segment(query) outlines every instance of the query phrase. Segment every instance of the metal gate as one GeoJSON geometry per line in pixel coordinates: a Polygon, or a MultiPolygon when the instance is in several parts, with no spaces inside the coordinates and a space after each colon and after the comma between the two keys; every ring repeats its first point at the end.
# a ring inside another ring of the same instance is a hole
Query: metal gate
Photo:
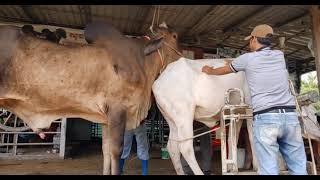
{"type": "Polygon", "coordinates": [[[13,113],[5,109],[0,109],[0,158],[26,159],[51,158],[64,158],[65,152],[66,128],[66,119],[60,119],[53,122],[49,130],[45,132],[46,136],[46,140],[41,140],[36,133],[31,130],[25,122],[13,113]]]}

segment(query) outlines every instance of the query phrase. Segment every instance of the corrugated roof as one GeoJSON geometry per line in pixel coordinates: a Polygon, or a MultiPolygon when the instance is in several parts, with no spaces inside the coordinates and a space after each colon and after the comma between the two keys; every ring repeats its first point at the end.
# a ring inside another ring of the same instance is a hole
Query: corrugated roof
{"type": "MultiPolygon", "coordinates": [[[[163,21],[176,29],[182,38],[182,43],[206,47],[216,47],[216,45],[233,46],[231,47],[246,49],[247,42],[242,41],[243,37],[250,33],[253,27],[258,24],[265,23],[274,26],[276,36],[286,35],[289,38],[286,52],[288,60],[301,60],[312,56],[307,47],[308,42],[312,39],[310,28],[310,19],[308,15],[308,5],[277,5],[273,6],[265,5],[161,5],[159,15],[159,23],[163,21]],[[200,39],[200,44],[195,44],[194,39],[200,39]],[[305,29],[309,31],[304,32],[300,32],[305,29]]],[[[151,25],[154,12],[156,6],[148,5],[34,5],[30,6],[8,5],[0,5],[0,21],[18,22],[27,24],[34,23],[51,25],[74,28],[83,29],[86,23],[97,20],[106,20],[110,22],[121,31],[127,34],[134,35],[141,35],[145,33],[151,25]]],[[[157,18],[154,22],[157,23],[157,18]]]]}

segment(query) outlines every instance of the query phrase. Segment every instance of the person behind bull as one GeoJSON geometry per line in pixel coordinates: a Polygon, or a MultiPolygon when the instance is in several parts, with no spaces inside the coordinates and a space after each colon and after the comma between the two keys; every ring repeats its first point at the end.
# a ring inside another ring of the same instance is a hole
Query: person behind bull
{"type": "Polygon", "coordinates": [[[130,130],[125,131],[124,137],[123,150],[120,160],[119,164],[120,168],[120,174],[123,174],[123,169],[125,162],[125,160],[129,157],[132,145],[134,135],[137,143],[137,153],[138,157],[141,161],[142,165],[142,175],[148,175],[148,170],[149,150],[149,145],[146,125],[144,120],[136,129],[130,130]]]}
{"type": "Polygon", "coordinates": [[[202,72],[211,75],[223,75],[240,71],[244,71],[250,92],[254,115],[253,132],[255,153],[258,163],[258,173],[261,175],[279,175],[278,158],[279,149],[287,165],[290,174],[296,174],[303,175],[307,174],[306,167],[306,155],[299,122],[297,114],[295,110],[295,100],[290,91],[286,66],[283,52],[279,50],[273,50],[270,48],[273,34],[273,29],[269,25],[263,24],[255,27],[250,35],[244,39],[249,41],[250,49],[252,52],[244,54],[235,59],[227,65],[223,67],[217,68],[206,66],[202,67],[202,72]]]}

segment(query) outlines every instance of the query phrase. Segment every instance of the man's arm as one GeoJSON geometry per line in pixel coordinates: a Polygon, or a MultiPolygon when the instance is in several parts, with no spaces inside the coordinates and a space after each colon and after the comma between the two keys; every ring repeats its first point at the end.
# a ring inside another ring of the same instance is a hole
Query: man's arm
{"type": "Polygon", "coordinates": [[[202,73],[203,72],[209,75],[223,75],[231,73],[233,73],[233,72],[229,65],[225,65],[225,66],[217,68],[213,68],[208,66],[204,66],[202,69],[202,73]]]}
{"type": "Polygon", "coordinates": [[[249,52],[238,57],[232,61],[228,59],[226,59],[224,60],[225,64],[225,66],[218,68],[215,69],[215,68],[207,66],[205,66],[202,68],[202,72],[203,72],[210,75],[221,75],[228,74],[233,72],[235,73],[239,71],[245,71],[247,65],[247,61],[250,59],[250,55],[249,52]]]}

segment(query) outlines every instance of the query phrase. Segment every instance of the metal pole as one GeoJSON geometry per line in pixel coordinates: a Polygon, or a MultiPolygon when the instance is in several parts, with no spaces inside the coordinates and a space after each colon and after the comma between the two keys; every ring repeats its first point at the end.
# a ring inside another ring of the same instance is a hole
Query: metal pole
{"type": "Polygon", "coordinates": [[[59,157],[62,159],[66,158],[65,157],[65,149],[66,141],[66,137],[67,119],[65,118],[63,118],[61,122],[61,126],[60,131],[61,132],[60,137],[60,142],[59,157]]]}

